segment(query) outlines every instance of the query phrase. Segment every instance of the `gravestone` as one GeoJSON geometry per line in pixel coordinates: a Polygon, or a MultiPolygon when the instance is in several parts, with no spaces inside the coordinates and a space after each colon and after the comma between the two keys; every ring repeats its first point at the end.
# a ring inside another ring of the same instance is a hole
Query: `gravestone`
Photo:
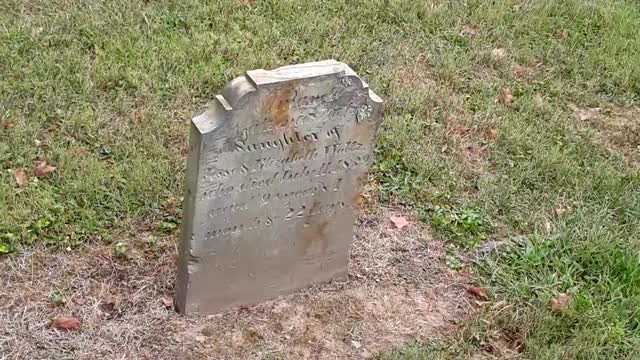
{"type": "Polygon", "coordinates": [[[288,293],[311,284],[346,278],[354,225],[361,196],[360,192],[372,161],[376,131],[382,119],[382,100],[345,64],[331,60],[283,67],[271,71],[253,70],[231,81],[208,108],[192,119],[182,234],[179,254],[175,304],[182,313],[212,313],[235,305],[250,304],[288,293]]]}

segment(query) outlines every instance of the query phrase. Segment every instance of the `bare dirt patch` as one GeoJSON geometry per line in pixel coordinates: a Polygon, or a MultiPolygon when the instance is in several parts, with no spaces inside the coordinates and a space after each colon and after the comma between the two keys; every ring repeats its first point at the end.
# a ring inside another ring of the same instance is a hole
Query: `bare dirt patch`
{"type": "Polygon", "coordinates": [[[444,266],[444,245],[432,240],[427,229],[415,222],[401,230],[393,229],[388,220],[389,211],[381,210],[378,215],[362,215],[351,257],[349,281],[314,287],[253,306],[244,306],[213,316],[183,317],[175,313],[167,301],[172,296],[174,283],[175,237],[156,237],[143,231],[125,241],[128,247],[125,257],[116,255],[112,245],[94,244],[79,251],[59,251],[38,247],[23,253],[6,257],[0,261],[0,359],[92,359],[101,358],[134,359],[201,359],[210,358],[233,359],[341,359],[366,358],[415,338],[437,339],[445,336],[468,311],[470,300],[464,289],[464,279],[444,266]],[[77,331],[62,331],[49,328],[52,320],[59,317],[75,317],[83,323],[77,331]],[[60,294],[65,301],[62,306],[55,295],[60,294]]]}
{"type": "Polygon", "coordinates": [[[636,168],[640,166],[640,108],[623,108],[615,107],[608,110],[602,115],[595,116],[591,119],[594,126],[599,132],[601,136],[596,140],[603,144],[608,150],[616,154],[626,161],[628,165],[636,168]]]}

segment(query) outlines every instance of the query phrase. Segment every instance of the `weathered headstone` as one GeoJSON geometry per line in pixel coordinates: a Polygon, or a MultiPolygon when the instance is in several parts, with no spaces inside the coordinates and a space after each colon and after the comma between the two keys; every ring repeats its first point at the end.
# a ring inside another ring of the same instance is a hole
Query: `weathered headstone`
{"type": "Polygon", "coordinates": [[[372,161],[376,131],[382,119],[382,100],[345,64],[331,60],[283,67],[271,71],[255,70],[231,81],[206,110],[192,119],[182,235],[176,291],[176,306],[182,313],[212,313],[231,306],[259,302],[312,284],[346,277],[355,219],[362,185],[372,161]]]}

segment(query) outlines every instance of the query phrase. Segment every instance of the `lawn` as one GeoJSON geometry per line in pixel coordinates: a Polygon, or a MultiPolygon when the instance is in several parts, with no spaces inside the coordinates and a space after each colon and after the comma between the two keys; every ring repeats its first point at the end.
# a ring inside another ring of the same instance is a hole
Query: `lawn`
{"type": "Polygon", "coordinates": [[[74,249],[98,242],[117,245],[121,232],[140,222],[153,224],[159,231],[174,232],[180,217],[168,210],[182,195],[190,114],[213,98],[229,80],[247,70],[331,58],[350,64],[387,103],[385,121],[378,139],[375,169],[376,192],[381,202],[405,208],[430,227],[434,237],[448,242],[448,266],[471,275],[487,291],[489,304],[481,304],[446,341],[416,344],[380,356],[384,359],[465,358],[474,355],[539,359],[630,359],[640,352],[640,91],[640,8],[635,0],[496,1],[304,0],[136,1],[52,0],[1,0],[0,7],[0,251],[7,258],[35,244],[48,244],[55,249],[74,249]],[[563,292],[571,302],[566,310],[551,312],[548,302],[563,292]],[[56,169],[45,175],[34,167],[43,160],[56,169]],[[498,250],[484,255],[486,244],[494,244],[498,250]]]}

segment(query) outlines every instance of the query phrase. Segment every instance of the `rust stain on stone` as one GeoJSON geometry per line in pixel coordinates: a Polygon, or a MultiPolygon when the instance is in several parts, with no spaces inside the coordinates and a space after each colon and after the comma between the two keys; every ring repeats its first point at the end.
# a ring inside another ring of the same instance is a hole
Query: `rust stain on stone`
{"type": "Polygon", "coordinates": [[[290,81],[277,90],[276,92],[268,94],[262,103],[261,112],[267,115],[267,119],[271,120],[278,128],[285,128],[289,126],[289,114],[290,104],[293,100],[293,95],[295,95],[298,82],[296,81],[290,81]]]}

